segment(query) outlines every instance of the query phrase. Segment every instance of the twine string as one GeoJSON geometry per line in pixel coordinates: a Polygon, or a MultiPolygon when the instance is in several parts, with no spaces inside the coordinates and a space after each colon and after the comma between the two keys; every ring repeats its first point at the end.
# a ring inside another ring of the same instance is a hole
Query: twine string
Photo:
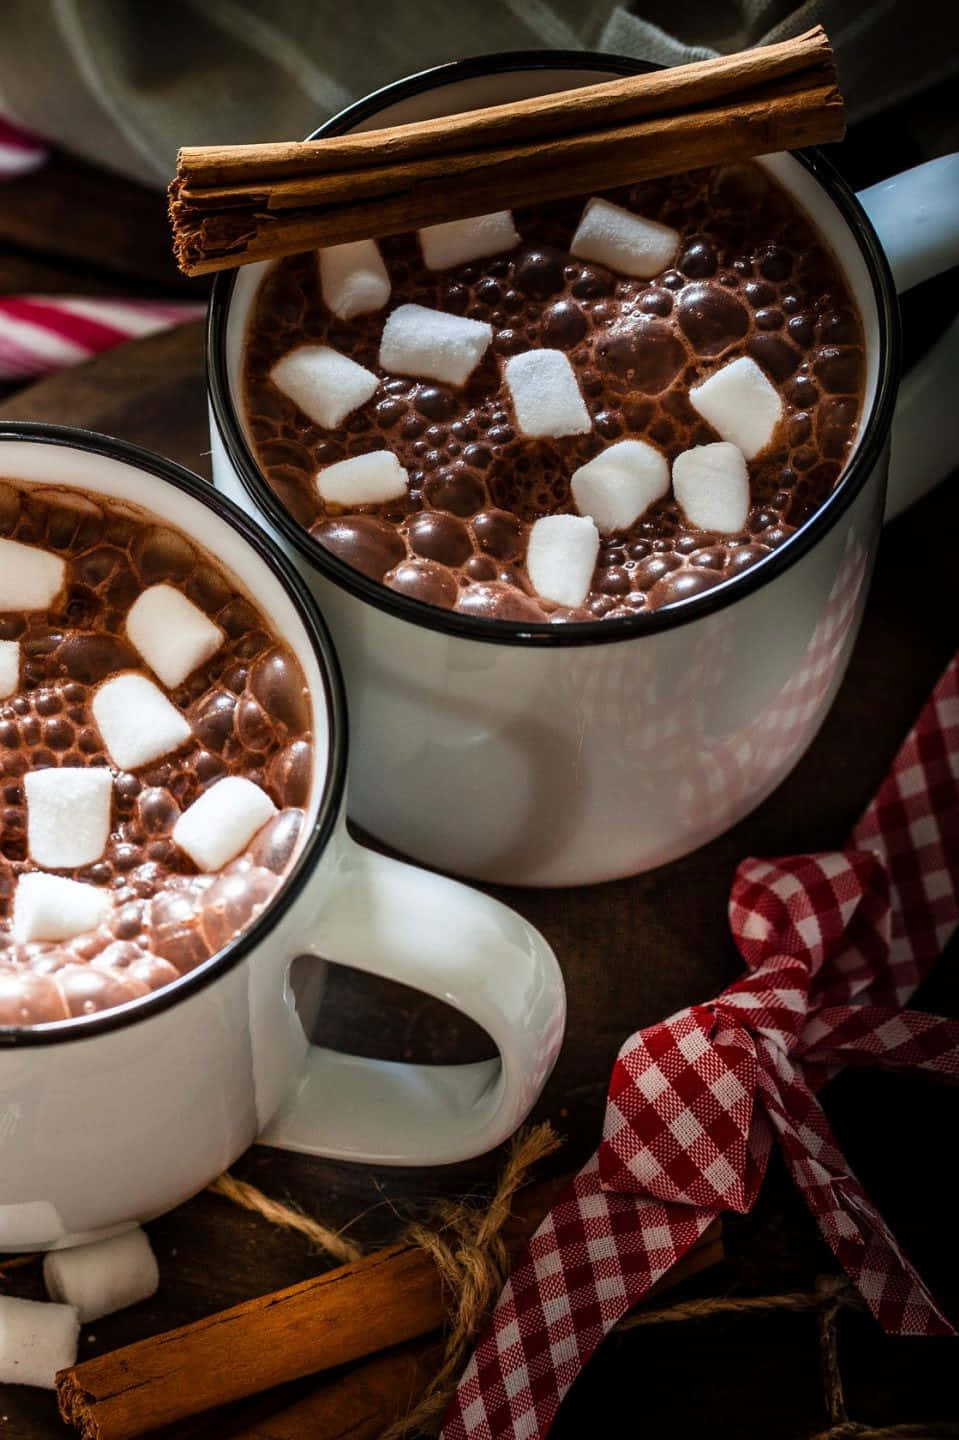
{"type": "Polygon", "coordinates": [[[507,1277],[510,1259],[501,1230],[510,1216],[512,1200],[534,1166],[558,1149],[561,1143],[548,1122],[518,1133],[489,1207],[479,1210],[462,1202],[441,1204],[437,1214],[438,1226],[412,1225],[407,1236],[433,1258],[450,1298],[450,1316],[441,1366],[413,1408],[385,1431],[379,1440],[399,1440],[422,1432],[433,1433],[447,1408],[470,1348],[507,1277]]]}
{"type": "Polygon", "coordinates": [[[301,1233],[319,1249],[341,1263],[351,1263],[362,1257],[362,1250],[358,1245],[291,1205],[272,1199],[252,1185],[223,1173],[207,1187],[212,1192],[251,1212],[256,1213],[272,1224],[301,1233]]]}

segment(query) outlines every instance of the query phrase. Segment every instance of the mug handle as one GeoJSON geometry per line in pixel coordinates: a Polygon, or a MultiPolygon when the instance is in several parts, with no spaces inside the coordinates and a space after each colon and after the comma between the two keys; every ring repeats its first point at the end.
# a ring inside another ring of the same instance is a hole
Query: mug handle
{"type": "Polygon", "coordinates": [[[501,1052],[498,1059],[459,1065],[421,1065],[379,1061],[311,1045],[293,1089],[258,1138],[258,1143],[338,1159],[386,1164],[437,1165],[466,1159],[491,1149],[513,1133],[537,1099],[559,1053],[565,1025],[565,988],[554,953],[542,935],[507,906],[465,885],[360,847],[342,829],[336,839],[333,884],[303,949],[309,953],[412,986],[462,1011],[485,1029],[501,1052]]]}
{"type": "MultiPolygon", "coordinates": [[[[932,160],[859,192],[858,198],[883,244],[899,294],[959,263],[959,153],[932,160]]],[[[955,378],[959,370],[959,316],[901,383],[892,428],[890,465],[885,519],[891,519],[951,472],[959,462],[959,407],[956,403],[955,378]]]]}

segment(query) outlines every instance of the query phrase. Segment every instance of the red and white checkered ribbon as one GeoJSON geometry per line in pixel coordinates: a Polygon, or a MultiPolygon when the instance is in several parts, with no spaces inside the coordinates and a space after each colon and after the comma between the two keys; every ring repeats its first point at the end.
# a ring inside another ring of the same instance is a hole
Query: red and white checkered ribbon
{"type": "Polygon", "coordinates": [[[749,972],[715,1000],[691,1007],[629,1038],[614,1065],[601,1148],[581,1170],[522,1253],[465,1371],[445,1419],[442,1440],[529,1440],[546,1435],[564,1395],[605,1335],[691,1247],[721,1211],[748,1211],[756,1199],[774,1139],[832,1250],[887,1333],[933,1336],[954,1332],[845,1162],[814,1092],[847,1062],[916,1068],[959,1080],[959,1022],[901,1009],[939,954],[959,919],[959,655],[945,672],[845,852],[744,862],[735,874],[729,923],[749,972]]]}

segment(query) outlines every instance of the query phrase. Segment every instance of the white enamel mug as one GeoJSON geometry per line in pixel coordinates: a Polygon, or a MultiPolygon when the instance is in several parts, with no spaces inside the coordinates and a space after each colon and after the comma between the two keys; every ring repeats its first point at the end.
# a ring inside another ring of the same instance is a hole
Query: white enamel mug
{"type": "MultiPolygon", "coordinates": [[[[959,155],[932,162],[869,190],[856,199],[820,154],[774,155],[761,162],[811,216],[839,259],[863,319],[868,348],[864,411],[855,452],[837,489],[804,528],[744,574],[665,610],[628,618],[562,625],[527,625],[455,614],[406,597],[354,571],[296,524],[266,484],[254,460],[239,394],[243,339],[265,264],[218,276],[211,305],[208,353],[214,482],[267,526],[297,560],[333,632],[347,681],[356,767],[349,812],[367,831],[423,862],[481,880],[528,885],[571,885],[607,880],[658,866],[709,841],[758,805],[795,765],[817,731],[840,684],[859,625],[884,512],[891,432],[893,455],[888,514],[902,508],[959,462],[959,410],[953,394],[959,359],[959,323],[955,323],[899,391],[899,337],[896,293],[959,261],[959,155]]],[[[440,67],[379,91],[331,120],[319,135],[375,128],[582,85],[647,67],[616,57],[568,51],[488,57],[440,67]]]]}
{"type": "Polygon", "coordinates": [[[106,437],[49,426],[5,423],[0,429],[0,475],[28,484],[135,502],[160,520],[194,537],[246,589],[297,656],[311,691],[315,741],[314,782],[300,848],[277,895],[247,929],[216,955],[160,991],[100,1014],[24,1029],[0,1026],[0,1252],[73,1244],[158,1215],[199,1191],[254,1141],[351,1160],[424,1165],[456,1161],[485,1151],[511,1134],[535,1102],[559,1052],[564,1026],[564,988],[555,957],[542,936],[507,907],[458,883],[360,848],[346,834],[344,804],[348,744],[343,690],[334,651],[316,607],[294,569],[250,519],[197,477],[170,462],[106,437]],[[334,960],[416,987],[467,1014],[490,1034],[500,1058],[470,1065],[420,1066],[380,1062],[309,1046],[288,977],[292,959],[305,953],[334,960]]]}

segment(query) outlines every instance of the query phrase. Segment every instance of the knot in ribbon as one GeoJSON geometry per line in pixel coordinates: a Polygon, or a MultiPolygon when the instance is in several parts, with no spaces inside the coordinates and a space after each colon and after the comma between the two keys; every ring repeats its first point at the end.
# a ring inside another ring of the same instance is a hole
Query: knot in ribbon
{"type": "Polygon", "coordinates": [[[746,1213],[756,1201],[774,1138],[779,1140],[787,1165],[828,1242],[884,1328],[896,1332],[952,1334],[952,1330],[846,1164],[814,1091],[864,1040],[873,1062],[920,1065],[959,1079],[959,1023],[904,1010],[824,1003],[845,974],[861,967],[864,955],[880,965],[889,955],[891,935],[890,887],[886,868],[876,853],[850,851],[745,862],[737,870],[730,901],[730,928],[749,971],[714,1000],[688,1008],[630,1037],[619,1053],[612,1076],[598,1161],[599,1179],[604,1190],[649,1196],[670,1204],[746,1213]]]}

